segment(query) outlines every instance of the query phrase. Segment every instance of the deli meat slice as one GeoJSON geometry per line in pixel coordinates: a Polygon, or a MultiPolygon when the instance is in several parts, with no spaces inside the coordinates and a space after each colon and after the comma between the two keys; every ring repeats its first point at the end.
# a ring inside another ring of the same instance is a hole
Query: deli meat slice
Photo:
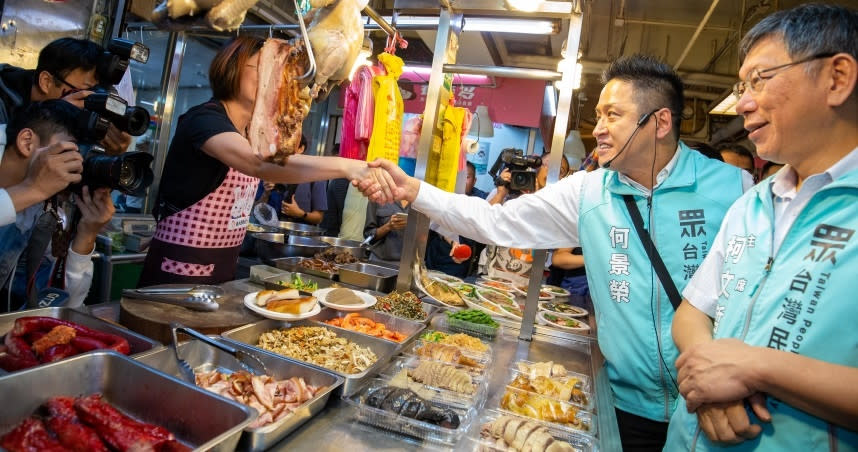
{"type": "Polygon", "coordinates": [[[310,109],[311,98],[308,83],[297,79],[306,72],[309,62],[301,40],[293,42],[271,38],[264,43],[261,50],[258,68],[258,84],[256,101],[248,132],[248,138],[255,155],[260,158],[284,166],[289,155],[294,153],[300,142],[303,121],[310,109]]]}

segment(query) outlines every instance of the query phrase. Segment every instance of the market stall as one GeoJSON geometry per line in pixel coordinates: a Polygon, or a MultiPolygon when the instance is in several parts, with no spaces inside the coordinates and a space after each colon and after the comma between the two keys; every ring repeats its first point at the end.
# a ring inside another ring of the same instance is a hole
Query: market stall
{"type": "MultiPolygon", "coordinates": [[[[568,303],[569,291],[541,283],[545,251],[536,251],[532,278],[514,281],[487,278],[468,283],[445,274],[428,272],[421,265],[429,224],[422,214],[409,215],[399,270],[369,264],[360,244],[313,239],[293,225],[255,232],[256,247],[274,253],[250,269],[250,278],[209,286],[177,286],[125,292],[121,302],[99,306],[100,319],[58,309],[0,315],[0,331],[12,345],[4,354],[0,392],[16,391],[27,381],[49,382],[71,374],[79,377],[42,393],[16,394],[15,407],[0,423],[5,448],[30,439],[33,423],[49,436],[63,439],[58,404],[65,404],[65,416],[78,416],[113,448],[141,442],[169,449],[315,450],[372,449],[409,450],[521,450],[526,442],[537,450],[615,450],[619,448],[612,399],[594,334],[594,318],[587,310],[568,303]],[[88,414],[89,404],[121,421],[121,428],[88,414]],[[170,393],[170,402],[154,407],[152,393],[170,393]],[[147,391],[123,391],[123,385],[136,386],[141,381],[147,391]],[[218,411],[218,423],[201,420],[218,411]],[[110,345],[114,352],[91,351],[110,345]],[[127,440],[124,433],[140,434],[127,440]]],[[[489,74],[548,81],[568,81],[572,75],[566,65],[559,71],[456,65],[457,40],[469,11],[456,11],[441,1],[436,43],[416,159],[416,176],[452,191],[459,162],[458,141],[453,155],[431,155],[435,138],[451,133],[442,129],[453,74],[489,74]]],[[[170,33],[162,83],[161,127],[157,134],[156,172],[160,172],[166,153],[187,34],[170,33]]],[[[565,9],[540,12],[568,22],[567,51],[573,64],[581,29],[581,8],[568,2],[565,9]]],[[[551,148],[562,149],[572,96],[571,90],[560,92],[551,148]]],[[[396,42],[398,31],[370,8],[363,11],[396,42]]],[[[557,181],[561,152],[551,153],[548,182],[557,181]]],[[[296,29],[304,26],[265,26],[265,30],[296,29]]]]}

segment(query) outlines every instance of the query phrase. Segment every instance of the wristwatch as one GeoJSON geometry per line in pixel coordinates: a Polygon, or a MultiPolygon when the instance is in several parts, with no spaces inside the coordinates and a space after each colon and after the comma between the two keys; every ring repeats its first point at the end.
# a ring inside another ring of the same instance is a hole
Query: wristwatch
{"type": "Polygon", "coordinates": [[[301,217],[302,221],[303,219],[307,219],[306,218],[308,214],[309,213],[305,211],[301,217]]]}

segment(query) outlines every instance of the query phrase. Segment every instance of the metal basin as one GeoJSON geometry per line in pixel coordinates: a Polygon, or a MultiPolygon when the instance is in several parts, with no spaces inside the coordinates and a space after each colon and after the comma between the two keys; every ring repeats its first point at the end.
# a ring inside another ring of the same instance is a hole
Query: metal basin
{"type": "Polygon", "coordinates": [[[106,401],[124,413],[138,420],[162,426],[171,431],[179,441],[198,451],[234,451],[243,430],[256,417],[255,410],[226,399],[149,367],[113,351],[94,351],[53,363],[25,370],[0,378],[0,388],[4,408],[0,412],[0,435],[4,434],[21,421],[36,412],[43,403],[54,396],[77,396],[101,393],[106,401]]]}
{"type": "Polygon", "coordinates": [[[321,236],[325,232],[323,228],[312,225],[283,221],[277,223],[276,229],[293,236],[321,236]]]}
{"type": "Polygon", "coordinates": [[[269,262],[273,259],[283,257],[310,257],[330,246],[326,243],[320,241],[310,237],[290,236],[280,233],[256,233],[252,235],[256,241],[256,247],[257,256],[264,261],[269,262]]]}
{"type": "Polygon", "coordinates": [[[340,281],[359,287],[373,290],[384,293],[389,293],[394,289],[398,272],[397,270],[372,264],[360,263],[353,263],[339,266],[340,281]]]}
{"type": "Polygon", "coordinates": [[[347,251],[360,260],[366,259],[368,252],[368,248],[364,246],[358,241],[351,240],[334,237],[321,236],[316,238],[319,240],[329,244],[333,248],[338,251],[347,251]]]}

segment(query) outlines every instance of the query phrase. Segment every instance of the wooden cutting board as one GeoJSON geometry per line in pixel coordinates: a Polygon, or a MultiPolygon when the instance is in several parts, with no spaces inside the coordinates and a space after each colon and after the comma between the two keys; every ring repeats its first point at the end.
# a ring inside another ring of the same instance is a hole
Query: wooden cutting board
{"type": "Polygon", "coordinates": [[[219,309],[213,312],[202,312],[167,304],[123,297],[120,302],[120,323],[131,330],[166,344],[172,343],[170,323],[177,322],[206,334],[219,334],[228,330],[264,319],[246,308],[243,301],[245,294],[263,289],[261,287],[250,283],[245,280],[226,282],[220,285],[226,292],[224,296],[218,299],[219,309]]]}

